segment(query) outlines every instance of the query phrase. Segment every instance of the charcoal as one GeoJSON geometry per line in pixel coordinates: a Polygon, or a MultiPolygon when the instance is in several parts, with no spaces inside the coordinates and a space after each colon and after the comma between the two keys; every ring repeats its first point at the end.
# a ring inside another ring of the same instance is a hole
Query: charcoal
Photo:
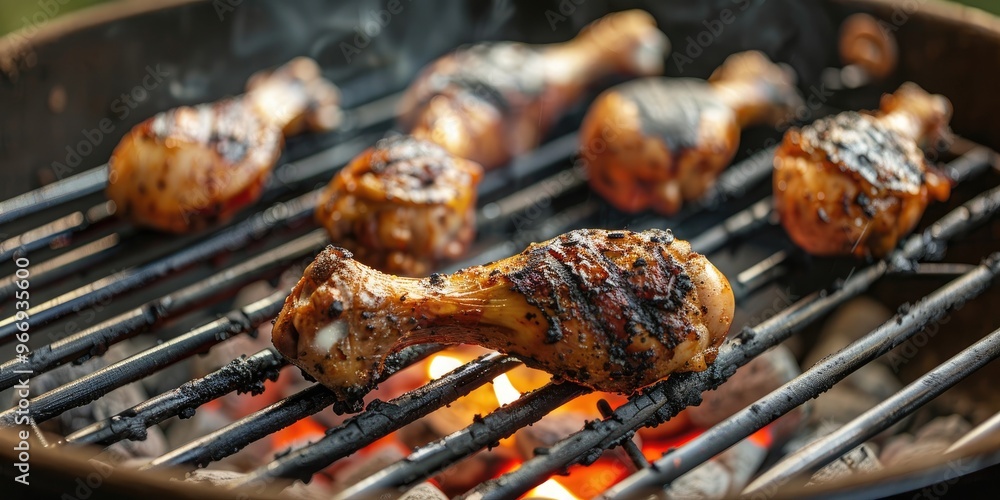
{"type": "Polygon", "coordinates": [[[886,444],[878,458],[887,466],[895,466],[909,463],[927,456],[940,455],[956,441],[970,431],[972,427],[965,419],[958,415],[952,415],[935,419],[923,426],[914,434],[901,434],[893,437],[886,444]]]}

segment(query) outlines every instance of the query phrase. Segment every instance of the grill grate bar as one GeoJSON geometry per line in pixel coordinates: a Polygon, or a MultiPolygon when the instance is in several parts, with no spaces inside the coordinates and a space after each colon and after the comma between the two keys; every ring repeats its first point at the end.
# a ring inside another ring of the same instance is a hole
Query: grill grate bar
{"type": "MultiPolygon", "coordinates": [[[[209,238],[169,256],[137,268],[125,271],[82,287],[32,308],[28,311],[33,328],[38,328],[72,313],[139,288],[211,257],[245,245],[262,237],[270,231],[307,217],[310,213],[319,193],[311,192],[283,204],[279,204],[209,238]]],[[[9,343],[17,332],[16,323],[12,317],[0,322],[0,344],[9,343]]]]}
{"type": "Polygon", "coordinates": [[[0,260],[7,260],[16,255],[33,251],[42,248],[58,239],[83,230],[107,219],[114,213],[114,204],[110,202],[104,202],[84,211],[77,211],[19,235],[14,236],[0,243],[0,260]]]}
{"type": "Polygon", "coordinates": [[[288,364],[275,350],[268,348],[248,357],[237,358],[225,366],[201,378],[190,381],[175,389],[148,400],[107,419],[96,422],[67,436],[64,442],[74,444],[95,444],[106,446],[125,439],[143,441],[146,437],[146,429],[174,416],[187,414],[203,404],[233,391],[259,393],[264,390],[264,380],[276,380],[279,370],[288,364]]]}
{"type": "Polygon", "coordinates": [[[910,384],[892,396],[834,432],[804,447],[795,453],[785,458],[754,481],[744,490],[743,495],[753,495],[764,489],[770,489],[792,480],[798,473],[825,465],[912,413],[983,366],[1000,357],[1000,328],[910,384]]]}
{"type": "MultiPolygon", "coordinates": [[[[274,202],[279,196],[311,178],[331,170],[336,170],[355,154],[368,146],[374,136],[369,134],[339,144],[334,147],[295,162],[283,165],[277,168],[267,188],[258,203],[262,204],[274,202]],[[327,165],[334,165],[333,169],[327,165]]],[[[96,205],[87,211],[86,220],[92,222],[81,222],[72,227],[58,229],[51,223],[32,230],[22,235],[8,240],[20,245],[7,248],[10,253],[25,253],[39,248],[59,238],[69,237],[94,225],[94,221],[104,219],[113,215],[115,207],[113,202],[106,201],[96,205]]],[[[83,264],[83,259],[105,261],[120,249],[112,247],[98,253],[90,254],[76,254],[76,250],[56,257],[33,267],[37,268],[47,268],[44,274],[44,282],[39,280],[37,276],[32,280],[33,284],[42,284],[69,276],[83,264]]],[[[112,231],[105,237],[114,237],[123,243],[140,232],[126,222],[115,219],[112,231]]],[[[192,240],[192,235],[183,235],[177,238],[192,240]]]]}
{"type": "MultiPolygon", "coordinates": [[[[0,201],[0,224],[12,222],[22,217],[101,191],[106,187],[108,174],[108,163],[99,166],[70,177],[56,181],[50,184],[7,200],[0,201]]],[[[348,140],[359,132],[392,120],[395,113],[395,105],[403,95],[397,92],[369,102],[343,112],[341,127],[324,136],[332,137],[334,142],[339,143],[348,140]]],[[[276,177],[295,177],[298,173],[293,163],[279,166],[274,172],[276,177]]],[[[327,149],[316,153],[312,153],[296,163],[320,158],[331,151],[327,149]]],[[[315,175],[323,172],[312,170],[310,175],[315,175]]],[[[302,180],[306,177],[298,175],[302,180]]]]}
{"type": "Polygon", "coordinates": [[[387,467],[338,494],[336,499],[361,498],[372,498],[385,493],[401,493],[402,489],[423,480],[450,465],[513,434],[517,430],[533,423],[565,403],[589,391],[583,387],[569,382],[549,384],[520,398],[514,402],[498,409],[486,416],[475,420],[473,424],[460,431],[418,449],[406,458],[387,467]]]}
{"type": "Polygon", "coordinates": [[[159,298],[64,339],[34,350],[28,356],[27,367],[15,359],[10,360],[0,366],[0,390],[16,385],[19,375],[13,370],[30,370],[33,376],[78,358],[103,353],[108,346],[143,333],[161,322],[194,308],[214,302],[212,299],[226,291],[235,289],[250,281],[261,278],[271,272],[282,269],[296,261],[312,254],[326,243],[326,237],[322,230],[316,230],[299,238],[211,276],[169,295],[159,298]]]}
{"type": "MultiPolygon", "coordinates": [[[[647,495],[651,489],[670,482],[760,429],[769,423],[828,389],[854,371],[899,345],[930,323],[943,317],[949,309],[978,295],[987,288],[1000,271],[1000,254],[994,254],[974,270],[932,293],[905,312],[896,315],[878,328],[835,354],[825,358],[796,378],[698,436],[677,450],[656,461],[653,468],[633,475],[606,492],[606,498],[630,498],[647,495]]],[[[907,394],[905,390],[885,402],[898,401],[897,397],[907,394]]]]}
{"type": "Polygon", "coordinates": [[[382,437],[454,401],[503,373],[521,364],[519,360],[496,353],[492,353],[460,367],[446,375],[420,388],[400,396],[386,403],[374,402],[362,413],[354,417],[335,429],[331,429],[323,439],[275,460],[251,473],[233,486],[246,486],[266,483],[278,477],[308,480],[312,475],[339,459],[347,456],[382,437]]]}
{"type": "Polygon", "coordinates": [[[984,442],[997,441],[1000,434],[1000,413],[997,413],[970,431],[961,438],[953,443],[945,452],[945,454],[962,454],[973,449],[984,442]]]}
{"type": "MultiPolygon", "coordinates": [[[[454,435],[437,443],[441,448],[434,448],[434,444],[428,445],[424,451],[419,450],[408,458],[384,470],[385,477],[373,476],[368,480],[372,483],[363,482],[356,485],[357,491],[352,488],[341,495],[373,495],[390,488],[403,488],[423,479],[454,462],[482,448],[453,450],[447,448],[447,443],[454,435]],[[429,453],[433,458],[424,458],[423,452],[429,453]]],[[[268,470],[261,468],[260,477],[247,480],[246,484],[263,482],[279,477],[306,478],[343,455],[313,449],[314,444],[302,449],[302,453],[316,452],[315,462],[310,469],[304,471],[292,465],[283,465],[284,459],[278,459],[268,466],[268,470]],[[269,467],[282,467],[282,470],[270,470],[269,467]]],[[[549,384],[530,394],[532,398],[543,401],[554,400],[561,402],[537,416],[531,422],[537,421],[553,409],[570,400],[590,390],[565,382],[564,384],[549,384]],[[567,385],[580,389],[581,393],[575,394],[564,401],[562,392],[567,385]]],[[[503,434],[503,429],[496,430],[487,426],[480,430],[474,428],[478,421],[462,432],[487,433],[478,437],[479,441],[490,443],[504,439],[508,434],[503,434]]],[[[696,248],[696,241],[692,239],[692,246],[696,248]]],[[[518,399],[518,404],[528,397],[518,399]]],[[[530,425],[530,421],[519,426],[530,425]]]]}
{"type": "MultiPolygon", "coordinates": [[[[755,230],[765,226],[770,223],[771,214],[772,198],[768,196],[731,216],[720,224],[698,234],[697,238],[700,242],[699,253],[713,253],[735,239],[746,235],[755,230]]],[[[659,224],[650,224],[644,227],[655,227],[659,224]]]]}
{"type": "MultiPolygon", "coordinates": [[[[83,271],[97,263],[121,251],[121,233],[113,233],[88,243],[80,246],[40,264],[32,266],[31,279],[32,286],[41,288],[66,276],[83,271]]],[[[17,289],[17,279],[16,274],[12,274],[0,281],[0,298],[6,298],[12,296],[17,289]]]]}
{"type": "MultiPolygon", "coordinates": [[[[211,446],[217,439],[227,443],[232,439],[257,439],[291,424],[296,420],[304,418],[304,415],[290,421],[285,420],[291,416],[277,415],[262,410],[256,414],[245,417],[226,431],[211,440],[207,439],[198,444],[211,446]],[[242,426],[250,426],[255,428],[256,432],[252,434],[241,433],[242,426]]],[[[202,453],[195,449],[190,453],[198,453],[198,464],[206,464],[211,461],[220,459],[246,446],[249,442],[240,441],[237,447],[232,449],[226,448],[210,453],[202,453]],[[210,455],[219,458],[203,458],[210,455]]],[[[180,463],[190,463],[189,457],[181,457],[182,453],[178,453],[178,457],[173,457],[168,460],[170,465],[176,465],[180,463]]],[[[311,413],[319,412],[320,407],[314,409],[310,408],[311,413]]],[[[195,443],[189,443],[188,447],[196,448],[195,443]]],[[[692,245],[696,244],[696,240],[692,240],[692,245]]]]}
{"type": "MultiPolygon", "coordinates": [[[[232,423],[218,430],[184,445],[152,461],[140,470],[147,470],[168,467],[180,468],[184,466],[190,469],[204,466],[234,454],[249,444],[322,410],[338,402],[337,396],[320,384],[316,384],[232,423]]],[[[436,345],[424,345],[408,348],[386,360],[386,369],[380,376],[378,382],[438,351],[442,348],[436,345]]]]}
{"type": "MultiPolygon", "coordinates": [[[[109,430],[111,424],[107,422],[103,422],[92,425],[86,432],[81,435],[88,442],[93,442],[100,440],[104,445],[126,437],[123,432],[137,433],[141,431],[121,423],[116,424],[115,429],[109,430]]],[[[132,316],[121,320],[127,324],[122,328],[141,328],[141,325],[154,320],[144,318],[143,307],[133,312],[132,316]],[[129,327],[128,323],[139,323],[139,326],[129,327]]],[[[742,232],[730,221],[729,227],[726,233],[731,237],[742,232]]],[[[140,405],[143,411],[147,411],[145,405],[150,404],[149,408],[159,409],[158,403],[152,400],[140,405]]],[[[127,418],[129,423],[137,426],[140,419],[135,416],[131,416],[127,418]]],[[[692,240],[693,247],[702,251],[707,251],[700,247],[699,239],[696,238],[692,240]]],[[[177,413],[182,410],[179,406],[172,408],[166,408],[171,412],[177,413]]],[[[249,261],[243,265],[249,269],[253,269],[255,265],[249,261]]],[[[163,412],[163,418],[167,418],[174,415],[163,412]]],[[[215,398],[229,391],[217,392],[215,398]]],[[[260,256],[259,259],[271,260],[266,256],[260,256]]],[[[720,245],[724,245],[726,241],[720,241],[716,240],[720,245]]],[[[152,425],[162,420],[154,421],[150,420],[152,425]]],[[[124,414],[130,414],[130,410],[122,413],[124,414]]],[[[176,301],[172,300],[167,303],[176,303],[176,301]]],[[[320,234],[318,230],[312,234],[320,234]]],[[[204,289],[211,289],[215,287],[207,287],[204,289]]],[[[187,406],[196,406],[189,403],[187,406]]],[[[316,237],[321,239],[321,235],[316,237]]],[[[427,411],[434,409],[430,408],[427,411]]]]}
{"type": "Polygon", "coordinates": [[[0,202],[0,224],[8,223],[22,217],[48,208],[67,201],[98,192],[103,189],[107,180],[108,170],[107,163],[98,167],[52,183],[43,187],[4,201],[0,202]]]}
{"type": "MultiPolygon", "coordinates": [[[[1000,210],[1000,187],[979,195],[946,215],[921,234],[911,236],[901,249],[897,249],[889,258],[853,274],[850,279],[840,284],[832,291],[823,290],[807,296],[756,327],[746,329],[725,343],[715,363],[703,372],[675,374],[616,409],[614,418],[603,420],[600,425],[579,431],[551,448],[547,454],[527,461],[518,469],[479,486],[466,498],[506,498],[519,496],[565,467],[579,462],[591,450],[602,450],[613,446],[640,426],[663,422],[687,406],[700,403],[702,391],[715,388],[729,378],[738,368],[769,348],[784,340],[803,327],[847,300],[860,294],[890,269],[889,261],[905,268],[910,261],[919,259],[958,234],[978,225],[1000,210]]],[[[992,160],[992,155],[986,155],[985,159],[992,160]]]]}
{"type": "MultiPolygon", "coordinates": [[[[321,191],[315,190],[284,203],[278,203],[259,213],[202,241],[163,258],[135,269],[128,270],[84,286],[36,306],[29,311],[33,327],[43,326],[80,309],[92,306],[100,301],[115,297],[172,274],[198,262],[261,238],[273,230],[309,217],[321,191]]],[[[565,157],[565,136],[556,142],[540,149],[540,154],[526,157],[518,163],[520,169],[529,172],[538,172],[551,164],[550,159],[561,154],[565,157]]],[[[344,164],[367,144],[370,139],[351,141],[350,151],[344,144],[319,154],[330,161],[339,160],[338,164],[344,164]]],[[[13,317],[0,322],[0,344],[9,343],[17,332],[13,317]]],[[[295,175],[305,177],[312,175],[322,162],[309,160],[309,164],[302,163],[302,167],[295,175]]],[[[493,182],[488,188],[480,190],[480,197],[488,197],[502,190],[506,186],[506,182],[493,182]]],[[[492,177],[502,177],[499,172],[492,177]]]]}
{"type": "MultiPolygon", "coordinates": [[[[231,311],[227,316],[192,330],[188,333],[137,354],[34,398],[30,400],[30,416],[36,423],[47,420],[71,408],[89,403],[117,388],[135,381],[236,335],[249,332],[278,313],[283,305],[287,292],[279,291],[266,298],[238,310],[231,311]]],[[[16,407],[0,413],[0,426],[13,426],[17,411],[16,407]]]]}

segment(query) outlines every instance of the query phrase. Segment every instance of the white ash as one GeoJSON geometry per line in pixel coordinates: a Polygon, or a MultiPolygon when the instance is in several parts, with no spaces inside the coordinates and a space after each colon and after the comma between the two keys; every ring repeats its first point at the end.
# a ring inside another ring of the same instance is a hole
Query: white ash
{"type": "MultiPolygon", "coordinates": [[[[102,421],[148,399],[148,395],[140,383],[131,383],[119,388],[88,404],[70,409],[55,417],[38,425],[42,430],[64,436],[98,421],[102,421]]],[[[126,358],[138,351],[131,341],[124,341],[111,346],[103,356],[94,357],[80,364],[71,363],[55,368],[32,379],[30,383],[33,395],[39,395],[74,381],[126,358]]],[[[105,452],[104,457],[115,464],[131,459],[156,457],[168,451],[165,438],[161,430],[155,426],[147,431],[146,440],[136,441],[121,441],[109,447],[105,452]]]]}
{"type": "MultiPolygon", "coordinates": [[[[248,476],[246,473],[208,468],[210,469],[197,469],[188,473],[182,481],[196,483],[202,483],[219,487],[225,487],[248,476]]],[[[317,500],[330,498],[331,492],[326,488],[314,481],[308,484],[296,481],[282,491],[282,497],[294,500],[317,500]]]]}
{"type": "MultiPolygon", "coordinates": [[[[218,408],[202,406],[196,410],[193,416],[183,419],[176,417],[170,420],[166,435],[170,449],[175,449],[232,423],[234,419],[224,411],[218,408]]],[[[271,436],[249,444],[243,449],[212,464],[214,468],[241,471],[249,470],[270,461],[273,457],[271,436]]]]}
{"type": "Polygon", "coordinates": [[[516,452],[508,447],[502,446],[487,450],[482,450],[450,467],[434,477],[443,492],[450,496],[456,496],[477,486],[481,483],[499,474],[516,456],[516,452]]]}
{"type": "MultiPolygon", "coordinates": [[[[878,457],[878,446],[871,442],[866,442],[848,452],[816,472],[811,478],[808,484],[821,484],[857,473],[875,472],[884,468],[878,457]]],[[[811,432],[805,433],[801,436],[789,442],[783,449],[786,455],[793,453],[806,445],[831,433],[840,428],[842,424],[834,422],[824,422],[815,427],[811,432]]]]}
{"type": "Polygon", "coordinates": [[[333,480],[332,489],[335,494],[357,483],[371,475],[404,458],[405,454],[400,448],[388,445],[379,447],[371,451],[360,453],[356,453],[335,463],[330,474],[333,480]]]}
{"type": "MultiPolygon", "coordinates": [[[[704,392],[702,404],[685,409],[687,416],[694,425],[703,428],[709,428],[731,416],[801,374],[799,366],[793,355],[786,347],[779,345],[761,354],[742,367],[727,381],[714,391],[704,392]]],[[[772,433],[781,440],[798,430],[808,410],[808,405],[802,405],[776,420],[772,425],[772,433]]]]}
{"type": "Polygon", "coordinates": [[[450,498],[434,485],[428,482],[424,482],[419,484],[406,492],[399,497],[399,500],[447,500],[450,498]]]}
{"type": "Polygon", "coordinates": [[[749,439],[744,439],[719,455],[693,469],[677,479],[662,493],[661,498],[676,499],[717,499],[728,498],[737,494],[746,486],[759,469],[770,451],[749,439]]]}
{"type": "Polygon", "coordinates": [[[888,440],[879,456],[880,460],[887,466],[895,466],[905,464],[922,459],[927,456],[941,455],[956,441],[969,432],[972,428],[971,424],[959,415],[953,415],[945,417],[940,417],[931,421],[914,434],[905,433],[895,436],[888,440]]]}
{"type": "MultiPolygon", "coordinates": [[[[812,423],[816,425],[825,422],[847,423],[899,391],[902,387],[900,380],[880,358],[859,368],[813,402],[812,423]]],[[[892,312],[880,303],[869,298],[859,297],[848,302],[837,310],[823,326],[816,344],[803,361],[803,367],[811,367],[825,357],[842,349],[880,326],[891,318],[892,312]]],[[[898,431],[901,423],[878,436],[877,441],[898,431]]]]}

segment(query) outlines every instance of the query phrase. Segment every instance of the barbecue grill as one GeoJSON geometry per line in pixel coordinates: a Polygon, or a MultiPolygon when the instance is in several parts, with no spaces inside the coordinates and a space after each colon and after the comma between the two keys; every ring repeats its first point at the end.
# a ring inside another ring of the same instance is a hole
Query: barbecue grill
{"type": "MultiPolygon", "coordinates": [[[[575,156],[583,105],[564,120],[540,148],[487,175],[480,187],[477,241],[467,257],[447,270],[503,258],[534,242],[580,227],[671,228],[719,266],[732,280],[741,307],[729,339],[708,371],[673,375],[613,409],[603,404],[599,418],[510,471],[465,493],[465,498],[516,498],[573,465],[593,463],[605,449],[624,447],[635,471],[603,495],[607,498],[644,498],[816,396],[968,302],[996,300],[995,277],[1000,274],[998,128],[990,126],[1000,110],[995,88],[1000,20],[978,12],[929,0],[901,5],[883,1],[757,2],[705,44],[699,36],[730,2],[437,2],[409,4],[376,31],[364,32],[382,2],[197,2],[173,0],[140,7],[102,8],[48,24],[31,35],[0,39],[0,156],[9,167],[0,174],[0,257],[0,343],[10,347],[19,332],[13,306],[19,256],[30,260],[32,352],[23,362],[9,347],[0,366],[0,390],[64,365],[102,356],[114,345],[133,338],[159,339],[137,353],[29,399],[32,425],[23,425],[16,406],[0,413],[0,426],[30,432],[32,491],[58,495],[100,489],[100,495],[167,494],[178,497],[269,497],[432,412],[521,364],[508,356],[488,354],[391,401],[375,402],[316,442],[279,456],[221,489],[170,480],[209,465],[318,412],[360,410],[315,384],[159,456],[138,470],[94,468],[100,449],[121,441],[146,439],[147,430],[173,417],[191,418],[201,407],[234,391],[259,393],[289,364],[272,348],[235,360],[203,377],[184,381],[132,408],[53,440],[36,426],[256,329],[276,316],[288,292],[282,289],[246,306],[230,306],[238,289],[307,261],[329,242],[310,220],[319,189],[336,169],[391,130],[398,95],[425,63],[464,43],[492,38],[547,42],[569,39],[581,26],[607,12],[639,7],[652,12],[682,58],[668,61],[667,75],[705,77],[731,52],[757,48],[795,68],[811,106],[798,117],[805,121],[842,109],[872,108],[880,94],[910,80],[953,101],[956,140],[935,154],[958,186],[950,202],[930,207],[920,228],[887,258],[869,263],[807,257],[794,247],[772,220],[769,181],[776,130],[750,130],[743,135],[743,150],[712,191],[671,218],[619,214],[589,192],[575,156]],[[345,125],[332,134],[292,139],[261,201],[228,226],[183,236],[157,235],[119,221],[101,193],[107,173],[104,161],[123,132],[157,111],[237,93],[250,73],[304,54],[315,58],[344,93],[345,125]],[[802,375],[651,464],[630,441],[637,428],[666,422],[764,351],[798,334],[850,299],[870,291],[910,303],[882,326],[805,371],[802,375]],[[899,44],[898,66],[888,79],[850,86],[838,75],[836,26],[857,11],[873,14],[899,44]],[[761,321],[748,322],[783,289],[802,297],[761,321]],[[126,93],[136,105],[122,116],[107,106],[126,93]],[[164,81],[149,89],[137,84],[150,70],[164,73],[164,81]],[[102,118],[114,129],[92,139],[102,118]]],[[[803,494],[878,496],[914,491],[955,478],[954,463],[962,463],[958,492],[1000,461],[996,418],[985,422],[945,456],[805,489],[802,478],[903,419],[1000,356],[1000,320],[989,310],[976,328],[954,339],[957,354],[849,424],[763,469],[743,493],[758,498],[803,494]]],[[[353,484],[341,497],[395,495],[496,443],[588,390],[574,384],[552,382],[353,484]]],[[[391,360],[388,377],[442,349],[437,345],[404,349],[391,360]]],[[[2,433],[3,480],[13,481],[21,437],[2,433]]]]}

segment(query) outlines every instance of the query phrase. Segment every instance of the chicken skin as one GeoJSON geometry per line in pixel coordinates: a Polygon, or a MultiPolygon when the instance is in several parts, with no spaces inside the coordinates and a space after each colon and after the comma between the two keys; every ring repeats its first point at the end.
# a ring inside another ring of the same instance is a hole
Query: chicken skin
{"type": "Polygon", "coordinates": [[[542,243],[531,244],[524,252],[491,264],[467,268],[450,275],[434,274],[427,278],[401,278],[381,273],[354,260],[348,251],[330,246],[316,257],[288,298],[273,328],[273,344],[294,364],[343,397],[355,398],[367,391],[389,353],[420,343],[474,344],[522,358],[527,365],[600,391],[631,393],[677,371],[701,371],[712,361],[731,324],[735,302],[729,282],[706,258],[665,230],[639,231],[576,230],[542,243]]]}
{"type": "Polygon", "coordinates": [[[617,86],[603,93],[591,106],[581,128],[581,157],[587,166],[589,182],[593,190],[618,209],[630,213],[651,209],[665,215],[676,214],[684,202],[700,197],[713,185],[720,172],[729,165],[738,148],[741,128],[753,124],[780,124],[801,104],[791,72],[778,66],[760,52],[745,52],[731,56],[713,74],[708,82],[684,78],[645,78],[617,86]]]}
{"type": "Polygon", "coordinates": [[[322,194],[315,213],[317,222],[325,227],[332,241],[353,253],[360,262],[388,273],[410,276],[425,276],[442,262],[462,256],[475,237],[475,214],[478,184],[482,176],[482,168],[476,163],[453,156],[436,144],[408,136],[400,136],[381,140],[375,146],[363,152],[333,178],[322,194]]]}
{"type": "Polygon", "coordinates": [[[942,202],[949,197],[951,186],[947,177],[928,165],[919,144],[930,145],[949,133],[947,125],[951,112],[950,103],[941,95],[931,95],[913,83],[906,83],[893,94],[883,96],[879,112],[875,114],[848,112],[821,119],[799,130],[790,130],[776,152],[773,175],[775,208],[791,239],[809,253],[822,256],[851,255],[861,258],[886,256],[915,226],[932,198],[942,202]]]}
{"type": "Polygon", "coordinates": [[[304,130],[327,131],[336,127],[340,120],[339,93],[335,86],[322,78],[319,67],[310,59],[298,58],[272,72],[257,73],[248,81],[246,94],[213,103],[176,108],[159,114],[137,125],[122,139],[109,160],[109,179],[106,194],[116,204],[118,213],[129,218],[136,224],[176,233],[192,231],[227,220],[240,210],[258,199],[282,150],[284,135],[297,133],[304,130]]]}
{"type": "Polygon", "coordinates": [[[612,74],[640,76],[661,73],[669,41],[656,27],[654,19],[644,11],[632,10],[608,15],[587,26],[575,39],[564,43],[545,45],[531,45],[513,42],[496,42],[473,45],[441,58],[429,65],[411,86],[401,102],[399,123],[415,136],[436,142],[454,155],[472,160],[490,169],[506,164],[515,156],[535,148],[548,130],[595,82],[612,74]]]}

